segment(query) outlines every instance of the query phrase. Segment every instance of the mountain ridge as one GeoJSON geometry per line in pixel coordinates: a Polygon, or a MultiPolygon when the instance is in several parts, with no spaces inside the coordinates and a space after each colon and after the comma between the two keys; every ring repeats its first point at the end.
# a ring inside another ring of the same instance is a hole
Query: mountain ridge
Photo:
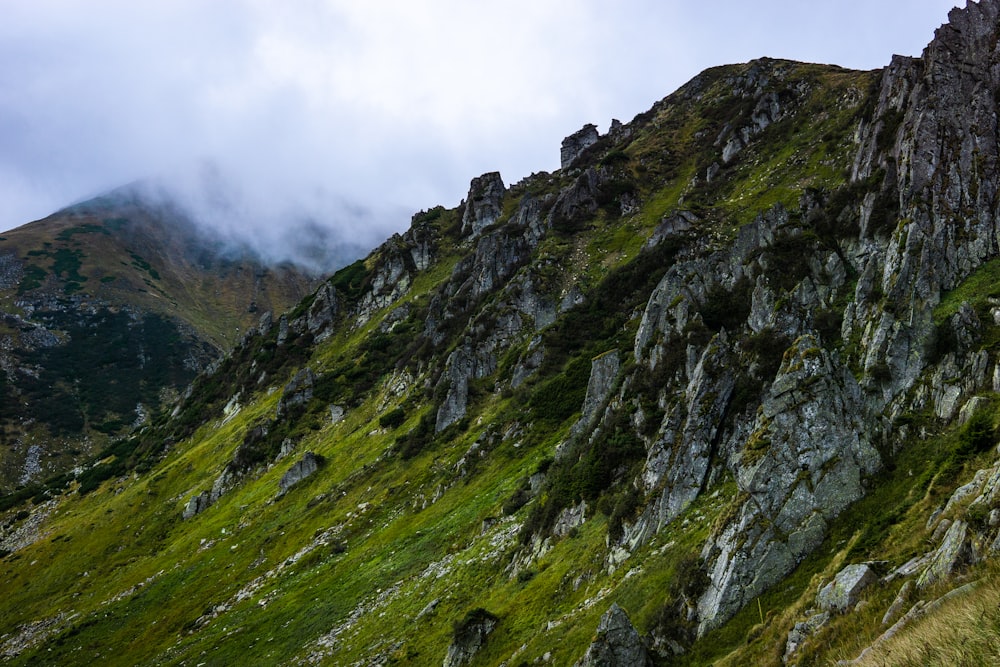
{"type": "Polygon", "coordinates": [[[149,202],[134,185],[67,208],[45,218],[0,235],[0,259],[6,276],[0,285],[4,349],[0,357],[5,450],[0,463],[0,485],[7,490],[71,468],[134,424],[142,422],[185,388],[195,375],[238,341],[266,310],[284,310],[314,288],[319,278],[293,265],[271,266],[196,225],[178,210],[149,202]]]}

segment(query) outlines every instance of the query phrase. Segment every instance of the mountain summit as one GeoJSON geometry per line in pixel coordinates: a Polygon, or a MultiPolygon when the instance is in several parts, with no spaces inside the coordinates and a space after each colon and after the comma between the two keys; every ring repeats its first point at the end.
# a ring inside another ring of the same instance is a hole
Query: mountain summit
{"type": "Polygon", "coordinates": [[[4,497],[0,654],[13,664],[649,665],[686,664],[980,664],[995,658],[1000,597],[993,561],[1000,548],[1000,357],[997,104],[1000,99],[1000,1],[984,0],[953,11],[923,54],[870,73],[770,59],[710,69],[626,124],[615,122],[604,136],[588,125],[562,143],[560,169],[508,185],[497,172],[475,178],[462,205],[416,213],[409,229],[331,277],[287,313],[264,318],[218,365],[199,375],[177,403],[106,449],[85,468],[4,497]]]}
{"type": "Polygon", "coordinates": [[[0,342],[0,440],[0,487],[9,490],[70,468],[134,425],[143,422],[183,390],[198,373],[241,340],[266,311],[283,312],[317,286],[320,277],[292,264],[273,265],[192,221],[173,205],[152,202],[136,185],[66,209],[0,236],[0,342]]]}

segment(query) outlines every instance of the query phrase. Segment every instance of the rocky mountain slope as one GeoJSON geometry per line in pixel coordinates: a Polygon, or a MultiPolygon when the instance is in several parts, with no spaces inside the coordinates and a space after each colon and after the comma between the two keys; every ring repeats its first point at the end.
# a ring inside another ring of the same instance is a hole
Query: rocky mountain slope
{"type": "Polygon", "coordinates": [[[335,275],[283,317],[264,318],[218,367],[199,376],[185,397],[73,478],[53,478],[32,501],[18,493],[4,498],[0,653],[12,664],[323,664],[568,665],[747,664],[979,664],[994,656],[1000,624],[994,557],[999,547],[1000,247],[997,236],[1000,1],[984,0],[953,11],[920,58],[899,58],[875,73],[772,60],[712,68],[628,123],[614,122],[604,136],[590,125],[563,141],[561,169],[508,186],[496,172],[477,177],[460,207],[419,212],[408,230],[335,275]]]}
{"type": "Polygon", "coordinates": [[[283,312],[315,288],[319,277],[291,264],[272,266],[194,224],[175,208],[145,198],[140,187],[127,187],[2,234],[0,244],[0,490],[37,482],[93,455],[115,437],[148,418],[186,386],[202,370],[241,339],[266,311],[283,312]]]}

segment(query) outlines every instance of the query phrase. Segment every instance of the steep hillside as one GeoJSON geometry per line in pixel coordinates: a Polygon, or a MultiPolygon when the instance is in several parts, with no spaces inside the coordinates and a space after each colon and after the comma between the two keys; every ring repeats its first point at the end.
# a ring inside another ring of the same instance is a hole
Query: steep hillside
{"type": "Polygon", "coordinates": [[[67,469],[158,410],[164,400],[176,395],[203,369],[240,340],[249,326],[255,325],[264,311],[284,311],[316,287],[318,278],[292,265],[273,266],[199,228],[175,210],[143,200],[136,188],[124,188],[106,196],[80,204],[0,236],[0,420],[0,490],[40,481],[47,475],[67,469]]]}
{"type": "Polygon", "coordinates": [[[900,58],[876,73],[766,59],[709,70],[631,121],[601,135],[590,125],[562,142],[562,169],[507,186],[496,172],[475,178],[461,206],[418,212],[409,230],[333,276],[283,317],[266,318],[216,368],[200,375],[182,400],[77,475],[50,479],[43,490],[4,497],[0,654],[12,664],[650,665],[667,664],[883,664],[905,654],[908,664],[981,664],[994,657],[998,638],[993,555],[1000,549],[1000,460],[997,452],[1000,363],[997,104],[1000,97],[1000,1],[985,0],[953,11],[920,59],[900,58]]]}

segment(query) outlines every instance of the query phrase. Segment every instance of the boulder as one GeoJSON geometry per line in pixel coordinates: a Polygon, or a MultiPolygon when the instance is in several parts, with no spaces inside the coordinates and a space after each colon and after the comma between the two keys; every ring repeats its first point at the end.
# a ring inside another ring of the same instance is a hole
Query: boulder
{"type": "Polygon", "coordinates": [[[948,576],[955,570],[964,565],[976,562],[979,558],[975,548],[970,539],[968,526],[964,521],[956,520],[950,526],[939,547],[934,553],[927,567],[917,580],[917,587],[923,589],[948,576]]]}
{"type": "Polygon", "coordinates": [[[789,663],[802,644],[829,620],[830,616],[829,612],[824,611],[808,616],[805,621],[798,622],[794,625],[787,638],[785,652],[783,658],[784,663],[789,663]]]}
{"type": "Polygon", "coordinates": [[[182,515],[183,519],[188,520],[207,509],[211,505],[210,493],[206,491],[196,495],[191,498],[183,511],[182,515]]]}
{"type": "Polygon", "coordinates": [[[282,477],[279,482],[280,494],[284,494],[290,487],[307,478],[317,471],[324,462],[324,458],[310,451],[305,453],[301,459],[294,464],[282,477]]]}
{"type": "Polygon", "coordinates": [[[580,419],[574,426],[572,430],[574,434],[579,434],[588,427],[607,401],[615,384],[621,365],[620,357],[617,350],[611,350],[593,359],[590,377],[580,419]]]}
{"type": "Polygon", "coordinates": [[[840,571],[833,580],[819,591],[816,601],[820,609],[830,612],[843,612],[849,610],[858,602],[861,591],[877,581],[878,577],[868,564],[861,563],[849,565],[840,571]]]}
{"type": "Polygon", "coordinates": [[[607,612],[602,617],[598,627],[596,637],[581,660],[576,663],[574,667],[645,667],[653,664],[646,647],[625,611],[617,603],[613,603],[607,612]]]}

